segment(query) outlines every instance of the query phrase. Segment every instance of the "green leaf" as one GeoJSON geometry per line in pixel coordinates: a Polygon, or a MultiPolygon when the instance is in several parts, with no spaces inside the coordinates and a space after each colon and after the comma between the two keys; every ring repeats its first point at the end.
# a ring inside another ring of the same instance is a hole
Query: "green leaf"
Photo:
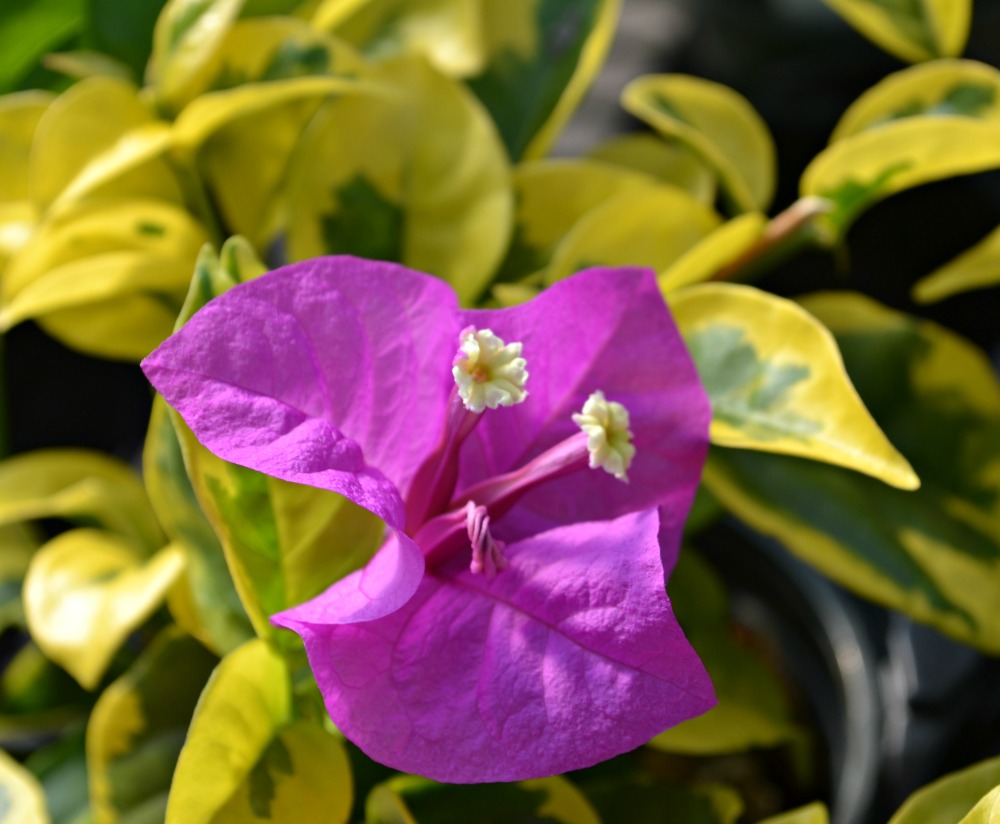
{"type": "Polygon", "coordinates": [[[963,770],[948,775],[930,784],[911,795],[890,820],[889,824],[979,824],[995,824],[1000,801],[1000,758],[993,758],[963,770]]]}
{"type": "Polygon", "coordinates": [[[184,554],[184,574],[168,595],[168,603],[175,618],[182,627],[221,657],[253,636],[253,632],[231,579],[222,547],[198,502],[184,467],[181,449],[165,401],[158,395],[154,401],[143,457],[144,478],[150,501],[163,528],[184,554]]]}
{"type": "Polygon", "coordinates": [[[1000,284],[1000,228],[997,228],[981,241],[965,252],[937,269],[916,283],[912,293],[913,299],[920,303],[931,303],[966,291],[1000,284]]]}
{"type": "Polygon", "coordinates": [[[132,0],[125,4],[112,0],[87,0],[89,8],[88,21],[94,44],[100,51],[117,59],[130,68],[136,77],[141,77],[150,55],[154,27],[165,0],[132,0]]]}
{"type": "Polygon", "coordinates": [[[469,80],[469,84],[497,123],[511,160],[536,159],[545,155],[589,88],[605,59],[617,22],[622,0],[482,0],[483,31],[486,42],[487,59],[484,71],[469,80]]]}
{"type": "Polygon", "coordinates": [[[198,643],[174,627],[162,632],[128,671],[105,690],[95,706],[87,728],[87,757],[91,798],[97,822],[163,821],[167,793],[188,726],[202,690],[217,660],[198,643]]]}
{"type": "Polygon", "coordinates": [[[55,517],[86,525],[96,525],[136,542],[148,552],[163,546],[163,537],[138,476],[125,464],[101,453],[72,449],[50,449],[23,454],[0,462],[0,524],[55,517]]]}
{"type": "Polygon", "coordinates": [[[166,813],[166,824],[199,824],[261,821],[336,824],[346,821],[353,801],[349,764],[341,742],[318,725],[292,720],[291,693],[288,670],[282,658],[262,640],[252,640],[228,655],[214,672],[201,697],[175,772],[166,813]]]}
{"type": "Polygon", "coordinates": [[[487,114],[465,88],[416,58],[396,58],[377,65],[364,92],[332,99],[317,114],[303,134],[290,169],[288,187],[287,249],[290,259],[301,260],[344,249],[346,243],[352,251],[374,252],[449,281],[466,304],[476,298],[487,284],[504,251],[514,206],[504,149],[487,114]],[[356,226],[369,224],[377,229],[372,239],[351,238],[356,226]]]}
{"type": "Polygon", "coordinates": [[[667,586],[671,602],[685,633],[701,658],[711,677],[719,703],[705,714],[682,723],[660,734],[650,742],[651,746],[668,752],[695,755],[709,755],[738,752],[760,747],[771,747],[790,741],[803,739],[804,731],[793,722],[790,702],[777,675],[748,644],[741,643],[729,620],[727,598],[722,584],[707,565],[698,555],[687,549],[682,554],[667,586]]]}
{"type": "Polygon", "coordinates": [[[631,81],[622,92],[622,104],[627,111],[647,123],[667,138],[679,140],[698,155],[717,174],[724,193],[735,212],[766,211],[772,199],[776,182],[775,151],[772,139],[765,123],[745,99],[729,88],[704,79],[682,75],[647,75],[631,81]]]}
{"type": "Polygon", "coordinates": [[[939,327],[890,310],[856,294],[831,294],[812,297],[804,305],[835,333],[848,371],[864,402],[892,440],[905,452],[924,483],[918,491],[904,492],[830,466],[779,456],[720,449],[710,456],[704,482],[723,505],[759,531],[776,537],[795,553],[843,586],[990,653],[1000,652],[1000,616],[995,607],[1000,597],[1000,472],[1000,388],[989,361],[969,343],[939,327]]]}
{"type": "Polygon", "coordinates": [[[826,0],[826,2],[860,32],[877,45],[903,60],[913,62],[939,57],[956,56],[963,50],[968,35],[972,8],[971,0],[826,0]]]}
{"type": "Polygon", "coordinates": [[[700,284],[669,294],[670,305],[713,405],[710,437],[716,445],[796,455],[861,471],[899,488],[912,489],[919,485],[918,477],[872,419],[850,382],[835,342],[823,325],[794,303],[748,286],[729,284],[700,284]]]}
{"type": "Polygon", "coordinates": [[[763,820],[760,824],[829,824],[829,814],[825,806],[819,802],[813,803],[763,820]]]}
{"type": "Polygon", "coordinates": [[[890,75],[866,91],[844,112],[831,137],[832,143],[887,123],[915,116],[958,116],[997,123],[1000,119],[1000,71],[991,66],[971,60],[942,59],[911,67],[890,75]]]}
{"type": "Polygon", "coordinates": [[[587,796],[605,822],[628,822],[632,824],[734,824],[743,813],[744,805],[739,795],[732,789],[724,785],[704,783],[694,787],[667,784],[661,780],[653,781],[646,777],[617,776],[613,778],[584,785],[587,796]]]}
{"type": "Polygon", "coordinates": [[[46,805],[53,824],[79,824],[90,819],[90,805],[84,731],[83,727],[36,749],[25,761],[25,766],[40,782],[45,793],[46,805]]]}
{"type": "Polygon", "coordinates": [[[64,42],[81,30],[84,19],[83,0],[20,0],[20,2],[7,2],[0,6],[0,93],[14,90],[21,79],[39,60],[43,54],[64,42]]]}
{"type": "Polygon", "coordinates": [[[31,635],[48,657],[65,668],[87,689],[94,689],[124,639],[140,626],[162,602],[183,568],[184,556],[177,547],[168,546],[143,563],[143,552],[127,539],[100,530],[76,529],[61,534],[44,545],[34,556],[25,579],[23,595],[25,614],[31,635]]]}
{"type": "Polygon", "coordinates": [[[40,785],[33,775],[0,749],[0,821],[4,824],[49,824],[50,820],[46,808],[44,794],[40,785]]]}
{"type": "Polygon", "coordinates": [[[22,583],[33,555],[40,543],[39,537],[29,524],[7,524],[0,527],[0,634],[12,627],[25,625],[21,598],[22,583]]]}
{"type": "Polygon", "coordinates": [[[567,780],[558,776],[514,783],[460,786],[440,784],[418,776],[402,775],[376,786],[369,795],[366,804],[366,824],[446,824],[457,821],[473,821],[477,824],[501,824],[512,821],[552,822],[556,824],[599,824],[600,820],[586,798],[567,780]]]}

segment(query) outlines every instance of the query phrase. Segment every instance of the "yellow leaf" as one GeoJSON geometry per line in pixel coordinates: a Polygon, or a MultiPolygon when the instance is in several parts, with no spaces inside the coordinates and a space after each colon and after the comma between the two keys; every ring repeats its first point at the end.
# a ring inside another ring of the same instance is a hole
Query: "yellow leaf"
{"type": "Polygon", "coordinates": [[[397,261],[448,280],[466,304],[478,296],[487,283],[504,250],[513,210],[508,166],[501,143],[488,116],[465,89],[418,59],[395,59],[376,66],[372,79],[391,91],[344,96],[331,101],[315,117],[303,135],[289,174],[288,254],[297,261],[329,253],[351,253],[364,257],[397,261]]]}
{"type": "Polygon", "coordinates": [[[3,802],[0,814],[3,824],[48,824],[51,820],[46,809],[45,798],[41,785],[35,777],[6,753],[0,750],[0,798],[3,802]]]}
{"type": "Polygon", "coordinates": [[[39,120],[53,100],[53,94],[41,91],[28,91],[0,96],[0,132],[3,136],[0,146],[0,202],[26,201],[30,198],[28,164],[32,142],[39,120]]]}
{"type": "Polygon", "coordinates": [[[709,279],[726,266],[736,261],[763,236],[767,225],[767,218],[762,213],[750,212],[738,216],[722,224],[697,243],[659,274],[658,281],[661,291],[665,295],[674,290],[709,279]]]}
{"type": "Polygon", "coordinates": [[[718,175],[723,190],[737,211],[766,211],[772,199],[776,180],[775,151],[772,139],[765,123],[745,99],[729,88],[704,79],[682,75],[647,75],[631,81],[622,92],[622,104],[627,111],[650,125],[666,137],[680,140],[700,156],[718,175]]]}
{"type": "Polygon", "coordinates": [[[832,143],[883,124],[914,116],[964,116],[997,124],[1000,119],[1000,71],[991,66],[971,60],[941,59],[908,68],[890,75],[866,91],[844,112],[831,137],[832,143]]]}
{"type": "Polygon", "coordinates": [[[23,594],[25,614],[32,636],[49,658],[63,666],[87,690],[96,687],[112,657],[120,645],[162,602],[168,590],[183,569],[183,553],[175,546],[166,547],[143,564],[143,555],[127,540],[109,533],[91,529],[76,529],[62,534],[45,544],[34,556],[25,579],[23,594]]]}
{"type": "Polygon", "coordinates": [[[825,805],[819,802],[814,803],[762,820],[759,824],[829,824],[829,814],[825,805]]]}
{"type": "Polygon", "coordinates": [[[916,3],[891,3],[884,0],[825,0],[833,8],[855,28],[877,45],[906,62],[916,62],[937,57],[956,56],[963,50],[968,34],[971,16],[971,0],[926,0],[916,3]]]}
{"type": "Polygon", "coordinates": [[[932,303],[965,291],[1000,284],[1000,228],[997,228],[983,240],[953,260],[940,267],[914,285],[912,294],[915,301],[922,303],[932,303]]]}
{"type": "Polygon", "coordinates": [[[519,782],[528,792],[537,791],[545,792],[547,798],[538,808],[537,813],[540,818],[550,818],[562,824],[601,824],[599,817],[586,797],[572,784],[561,775],[519,782]]]}
{"type": "Polygon", "coordinates": [[[891,445],[867,411],[848,378],[835,341],[823,325],[796,304],[750,287],[732,284],[701,284],[669,294],[672,310],[714,405],[710,436],[716,445],[795,455],[850,468],[873,476],[902,489],[915,489],[920,483],[909,464],[891,445]]]}
{"type": "Polygon", "coordinates": [[[952,773],[924,787],[911,795],[890,820],[889,824],[988,824],[995,824],[1000,807],[1000,758],[993,758],[963,770],[952,773]]]}
{"type": "Polygon", "coordinates": [[[19,455],[0,462],[0,525],[52,517],[99,524],[104,528],[136,542],[148,552],[162,546],[163,537],[138,476],[125,464],[101,453],[75,449],[48,449],[19,455]]]}

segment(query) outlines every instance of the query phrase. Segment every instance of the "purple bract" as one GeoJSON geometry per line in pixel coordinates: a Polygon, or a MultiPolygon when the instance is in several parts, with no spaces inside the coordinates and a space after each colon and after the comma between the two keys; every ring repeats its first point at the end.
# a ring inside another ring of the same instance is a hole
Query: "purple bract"
{"type": "Polygon", "coordinates": [[[208,449],[226,460],[290,481],[338,492],[380,516],[388,526],[386,543],[370,563],[311,601],[274,616],[274,623],[300,633],[329,712],[337,727],[371,757],[395,768],[450,782],[513,781],[585,767],[640,745],[661,731],[710,708],[716,702],[709,679],[674,618],[664,589],[707,450],[709,402],[650,271],[594,268],[558,283],[524,306],[494,310],[462,310],[447,284],[397,265],[338,256],[295,264],[233,289],[207,305],[143,363],[146,374],[208,449]],[[478,411],[464,392],[482,392],[478,411]]]}

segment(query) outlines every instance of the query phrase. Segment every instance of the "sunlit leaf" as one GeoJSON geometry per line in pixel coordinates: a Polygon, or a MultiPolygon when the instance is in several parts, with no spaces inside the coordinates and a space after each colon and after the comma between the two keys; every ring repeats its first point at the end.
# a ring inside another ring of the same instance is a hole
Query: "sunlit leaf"
{"type": "Polygon", "coordinates": [[[716,178],[711,168],[691,149],[682,143],[665,140],[657,135],[648,133],[626,133],[609,138],[587,154],[587,158],[648,174],[663,182],[685,189],[698,201],[710,206],[714,202],[716,191],[716,178]]]}
{"type": "Polygon", "coordinates": [[[767,226],[767,219],[762,213],[750,212],[738,216],[720,225],[659,274],[658,281],[661,290],[665,295],[677,289],[709,279],[725,267],[735,262],[763,236],[767,226]]]}
{"type": "Polygon", "coordinates": [[[650,742],[651,746],[668,752],[702,755],[738,752],[759,747],[770,747],[801,737],[804,733],[792,720],[792,708],[778,677],[748,645],[739,641],[729,622],[728,605],[723,585],[699,556],[687,550],[681,553],[677,566],[671,576],[668,589],[672,604],[689,640],[698,652],[710,675],[719,701],[718,705],[702,715],[684,722],[662,733],[650,742]]]}
{"type": "Polygon", "coordinates": [[[544,821],[562,824],[600,824],[600,820],[588,801],[570,782],[559,776],[506,784],[462,785],[441,784],[416,776],[402,775],[376,786],[366,799],[366,824],[442,824],[462,820],[472,820],[486,824],[520,820],[544,821]]]}
{"type": "Polygon", "coordinates": [[[84,20],[83,0],[20,0],[20,2],[5,2],[0,8],[0,93],[15,88],[18,82],[36,63],[43,54],[80,31],[84,20]]]}
{"type": "Polygon", "coordinates": [[[866,91],[844,112],[830,140],[834,142],[883,124],[915,116],[959,116],[998,123],[1000,119],[1000,71],[991,66],[971,60],[942,59],[908,68],[890,75],[866,91]]]}
{"type": "Polygon", "coordinates": [[[833,206],[824,221],[831,243],[839,239],[857,216],[868,207],[891,194],[928,182],[1000,167],[1000,127],[994,123],[963,116],[944,116],[924,115],[904,118],[838,141],[816,156],[806,169],[800,181],[800,191],[803,196],[815,195],[829,200],[833,206]]]}
{"type": "Polygon", "coordinates": [[[797,809],[764,819],[759,824],[829,824],[829,814],[825,806],[821,802],[816,802],[797,809]]]}
{"type": "Polygon", "coordinates": [[[39,91],[29,91],[0,96],[0,132],[3,136],[0,146],[0,202],[12,202],[26,200],[30,197],[28,165],[33,138],[39,121],[54,98],[50,93],[39,91]]]}
{"type": "Polygon", "coordinates": [[[856,29],[880,47],[903,60],[914,62],[933,58],[958,55],[963,50],[968,35],[972,6],[971,0],[825,0],[856,29]]]}
{"type": "Polygon", "coordinates": [[[584,268],[597,265],[642,265],[661,271],[676,263],[719,225],[720,219],[713,210],[699,203],[683,190],[675,187],[658,184],[641,192],[620,194],[607,200],[581,218],[558,245],[544,274],[545,283],[550,284],[584,268]]]}
{"type": "Polygon", "coordinates": [[[892,440],[906,454],[923,482],[919,491],[904,492],[838,468],[787,457],[735,450],[717,450],[710,458],[703,477],[711,492],[731,511],[758,530],[774,536],[802,558],[844,586],[991,653],[1000,652],[1000,613],[995,609],[1000,595],[1000,410],[1000,387],[988,359],[968,342],[938,326],[896,313],[856,294],[832,294],[813,297],[804,305],[835,333],[848,371],[864,402],[892,440]]]}
{"type": "Polygon", "coordinates": [[[913,289],[913,298],[919,303],[932,303],[962,292],[1000,284],[1000,228],[997,228],[984,239],[968,250],[942,266],[916,283],[913,289]]]}
{"type": "Polygon", "coordinates": [[[456,77],[462,77],[479,72],[485,60],[485,51],[481,3],[467,0],[370,0],[361,4],[355,0],[322,0],[311,21],[316,28],[330,32],[352,44],[374,59],[413,53],[423,54],[439,71],[456,77]]]}
{"type": "Polygon", "coordinates": [[[94,689],[119,646],[161,603],[183,568],[184,555],[177,547],[169,546],[146,560],[130,541],[107,532],[91,529],[76,529],[61,534],[40,548],[34,556],[25,579],[23,594],[25,617],[33,638],[50,658],[65,668],[86,688],[94,689]]]}
{"type": "Polygon", "coordinates": [[[234,824],[257,821],[339,824],[346,821],[352,804],[352,787],[348,759],[340,741],[317,724],[292,720],[291,692],[287,668],[281,657],[263,641],[252,640],[228,655],[214,672],[201,697],[174,775],[166,815],[166,824],[234,824]]]}
{"type": "Polygon", "coordinates": [[[995,824],[1000,806],[1000,758],[993,758],[944,777],[913,793],[903,804],[890,820],[889,824],[979,824],[995,824]]]}
{"type": "Polygon", "coordinates": [[[486,41],[487,60],[485,70],[470,80],[470,86],[487,108],[498,125],[510,157],[514,160],[539,158],[546,154],[587,91],[604,62],[617,22],[622,0],[482,0],[483,30],[486,41]]]}
{"type": "Polygon", "coordinates": [[[138,476],[124,463],[97,452],[73,449],[38,450],[0,461],[0,524],[54,517],[90,525],[95,524],[137,542],[150,551],[163,545],[163,537],[138,476]]]}
{"type": "Polygon", "coordinates": [[[834,340],[823,325],[796,304],[748,286],[732,284],[702,284],[669,294],[670,305],[714,406],[710,435],[716,445],[796,455],[851,468],[903,489],[913,489],[920,483],[907,462],[896,450],[874,422],[850,382],[834,340]]]}
{"type": "Polygon", "coordinates": [[[704,79],[682,75],[648,75],[632,80],[622,92],[622,104],[626,110],[650,125],[663,135],[681,141],[700,156],[717,174],[724,193],[736,211],[765,211],[770,204],[776,183],[775,151],[772,139],[765,123],[744,98],[729,88],[704,79]]]}
{"type": "Polygon", "coordinates": [[[420,59],[396,59],[379,64],[372,78],[388,90],[340,97],[325,105],[304,133],[289,176],[288,258],[298,260],[330,253],[349,253],[368,258],[398,261],[448,280],[466,303],[481,293],[503,253],[513,212],[508,167],[502,145],[486,113],[462,86],[438,73],[420,59]]]}
{"type": "Polygon", "coordinates": [[[216,661],[200,644],[173,627],[161,633],[129,670],[106,689],[95,706],[87,727],[87,759],[91,799],[95,823],[163,821],[171,779],[196,703],[216,661]]]}
{"type": "Polygon", "coordinates": [[[49,824],[50,820],[46,808],[44,796],[41,787],[35,777],[0,749],[0,820],[5,824],[49,824]]]}

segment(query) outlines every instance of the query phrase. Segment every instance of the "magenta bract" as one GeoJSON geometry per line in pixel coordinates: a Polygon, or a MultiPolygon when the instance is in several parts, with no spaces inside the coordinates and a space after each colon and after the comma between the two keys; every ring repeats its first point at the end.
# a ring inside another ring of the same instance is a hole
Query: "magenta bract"
{"type": "Polygon", "coordinates": [[[664,589],[706,454],[709,402],[650,271],[595,268],[556,284],[530,303],[503,310],[462,310],[446,283],[397,265],[337,256],[289,266],[231,290],[208,304],[143,363],[146,374],[207,448],[224,459],[285,479],[338,492],[382,517],[389,527],[386,543],[370,563],[311,601],[274,616],[274,623],[300,633],[331,717],[341,731],[373,758],[395,768],[450,782],[510,781],[549,775],[588,766],[638,746],[664,729],[709,709],[715,702],[709,679],[674,618],[664,589]],[[522,344],[530,377],[524,402],[475,414],[457,405],[452,368],[462,331],[470,326],[522,344]],[[626,484],[574,457],[586,439],[571,418],[596,390],[628,409],[635,452],[626,484]],[[507,566],[493,576],[470,571],[473,511],[478,506],[477,525],[501,548],[507,566]],[[561,460],[559,471],[542,470],[551,455],[561,460]]]}

